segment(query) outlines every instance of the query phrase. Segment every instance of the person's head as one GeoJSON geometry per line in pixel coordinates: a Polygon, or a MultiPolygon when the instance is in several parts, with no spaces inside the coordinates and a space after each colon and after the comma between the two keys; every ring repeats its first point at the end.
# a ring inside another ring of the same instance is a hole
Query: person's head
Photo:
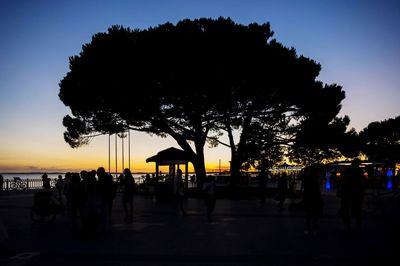
{"type": "Polygon", "coordinates": [[[106,174],[105,168],[103,167],[99,167],[97,170],[97,176],[102,176],[106,174]]]}
{"type": "Polygon", "coordinates": [[[181,169],[177,169],[177,176],[182,176],[182,170],[181,169]]]}
{"type": "Polygon", "coordinates": [[[81,178],[82,180],[86,180],[88,176],[88,172],[86,170],[82,170],[80,173],[81,178]]]}
{"type": "Polygon", "coordinates": [[[75,184],[80,182],[81,178],[79,174],[80,173],[72,173],[71,176],[71,182],[75,184]]]}
{"type": "Polygon", "coordinates": [[[131,175],[131,172],[129,168],[125,168],[123,172],[125,176],[126,175],[131,175]]]}

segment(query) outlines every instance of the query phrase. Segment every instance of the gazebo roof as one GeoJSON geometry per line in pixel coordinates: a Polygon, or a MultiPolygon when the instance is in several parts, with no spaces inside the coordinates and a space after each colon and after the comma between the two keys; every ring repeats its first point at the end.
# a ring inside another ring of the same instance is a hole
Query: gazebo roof
{"type": "Polygon", "coordinates": [[[161,151],[157,153],[157,155],[152,156],[146,159],[146,162],[155,162],[159,165],[181,164],[183,164],[187,162],[190,162],[189,156],[187,155],[185,151],[172,147],[169,148],[161,151]]]}

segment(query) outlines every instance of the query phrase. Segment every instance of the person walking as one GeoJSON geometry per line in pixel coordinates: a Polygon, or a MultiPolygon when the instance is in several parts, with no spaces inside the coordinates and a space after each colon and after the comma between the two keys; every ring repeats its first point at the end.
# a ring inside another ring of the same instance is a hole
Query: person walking
{"type": "Polygon", "coordinates": [[[203,184],[202,191],[203,189],[204,196],[204,200],[206,208],[207,218],[208,222],[212,222],[211,215],[215,208],[216,202],[216,190],[215,181],[213,177],[212,176],[208,176],[203,184]]]}
{"type": "Polygon", "coordinates": [[[259,187],[260,199],[260,203],[261,205],[265,205],[266,197],[266,193],[267,179],[267,175],[265,167],[262,166],[260,170],[259,179],[259,187]]]}
{"type": "Polygon", "coordinates": [[[175,203],[174,205],[174,209],[176,209],[178,205],[183,215],[186,215],[186,213],[183,206],[184,194],[184,189],[182,177],[182,171],[181,169],[177,169],[177,172],[173,180],[173,191],[175,203]]]}
{"type": "Polygon", "coordinates": [[[283,210],[284,208],[283,206],[285,201],[288,189],[287,178],[287,174],[285,173],[281,173],[283,174],[278,177],[277,186],[277,192],[278,206],[279,210],[283,210]]]}
{"type": "Polygon", "coordinates": [[[104,167],[99,167],[96,172],[98,179],[98,186],[100,201],[100,211],[101,225],[103,230],[106,230],[111,222],[113,202],[114,200],[114,183],[112,179],[112,176],[107,173],[106,172],[104,167]]]}
{"type": "Polygon", "coordinates": [[[351,218],[354,217],[355,221],[356,230],[360,229],[362,221],[362,208],[364,196],[364,192],[367,187],[367,181],[360,166],[360,159],[354,159],[350,167],[346,169],[343,175],[343,179],[337,195],[341,200],[340,214],[343,222],[347,230],[350,231],[352,230],[352,223],[351,218]]]}
{"type": "Polygon", "coordinates": [[[133,222],[133,212],[134,208],[133,205],[133,201],[135,186],[135,182],[130,170],[131,169],[126,168],[124,171],[123,176],[124,174],[123,181],[123,192],[122,199],[124,210],[126,215],[125,218],[125,222],[129,223],[133,222]]]}
{"type": "Polygon", "coordinates": [[[323,200],[322,198],[319,177],[320,172],[317,166],[313,165],[305,169],[304,177],[303,182],[303,204],[306,215],[306,223],[304,233],[308,234],[312,231],[313,234],[317,234],[319,227],[319,219],[322,215],[323,211],[323,200]]]}

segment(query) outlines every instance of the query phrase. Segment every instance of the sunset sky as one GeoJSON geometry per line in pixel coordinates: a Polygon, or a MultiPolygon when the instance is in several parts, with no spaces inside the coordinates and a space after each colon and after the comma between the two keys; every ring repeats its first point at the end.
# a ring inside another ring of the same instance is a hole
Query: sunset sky
{"type": "MultiPolygon", "coordinates": [[[[352,127],[359,131],[373,121],[379,121],[400,115],[400,29],[400,1],[302,1],[234,0],[170,1],[166,0],[100,1],[58,1],[0,0],[0,172],[63,171],[69,170],[94,169],[101,165],[108,167],[108,136],[98,137],[87,146],[73,150],[64,141],[62,119],[69,111],[58,98],[59,82],[68,72],[68,57],[79,53],[83,44],[90,42],[92,34],[105,31],[112,25],[122,25],[126,27],[143,29],[167,22],[175,23],[184,18],[217,17],[231,17],[235,22],[243,24],[270,22],[275,38],[286,46],[294,46],[298,52],[321,63],[322,69],[319,79],[326,83],[336,83],[342,86],[346,92],[341,115],[349,115],[352,127]]],[[[173,139],[164,139],[131,132],[131,167],[134,172],[153,170],[154,164],[145,164],[145,159],[168,147],[178,147],[173,139]]],[[[219,160],[226,167],[230,158],[229,149],[222,147],[211,149],[206,148],[207,167],[217,169],[219,160]]],[[[112,169],[116,169],[114,153],[112,157],[112,169]]],[[[121,161],[120,146],[117,159],[121,161]]],[[[137,99],[132,99],[133,106],[137,99]]]]}

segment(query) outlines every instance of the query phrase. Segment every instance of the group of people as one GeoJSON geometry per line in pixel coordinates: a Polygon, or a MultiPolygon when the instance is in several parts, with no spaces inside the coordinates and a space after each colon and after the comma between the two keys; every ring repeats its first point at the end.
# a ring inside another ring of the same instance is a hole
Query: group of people
{"type": "MultiPolygon", "coordinates": [[[[119,184],[113,181],[112,176],[106,172],[102,166],[95,171],[83,171],[79,173],[67,173],[64,180],[60,175],[56,183],[59,196],[64,195],[67,200],[67,208],[71,218],[74,229],[78,228],[78,216],[83,230],[94,231],[100,228],[104,229],[111,222],[113,203],[116,196],[117,186],[121,187],[123,205],[125,213],[125,222],[133,222],[133,200],[135,188],[135,181],[129,169],[125,169],[123,173],[119,178],[119,184]]],[[[339,213],[347,229],[352,230],[351,218],[355,217],[355,229],[361,228],[363,195],[367,185],[366,179],[359,165],[359,160],[354,160],[352,165],[344,173],[337,195],[341,200],[341,205],[339,213]]],[[[302,181],[301,196],[302,207],[305,212],[305,234],[318,233],[319,219],[322,215],[324,203],[321,192],[321,180],[323,180],[324,170],[320,165],[313,165],[303,169],[301,176],[302,181]]],[[[207,176],[201,187],[206,208],[207,220],[211,222],[211,216],[216,204],[216,185],[213,176],[207,176]]],[[[187,215],[184,207],[185,189],[181,170],[179,168],[173,178],[174,209],[179,208],[183,215],[187,215]]],[[[283,204],[289,189],[284,174],[277,182],[277,197],[279,209],[283,209],[283,204]]],[[[260,171],[260,186],[265,187],[267,180],[267,171],[260,171]]],[[[265,193],[261,193],[261,203],[265,202],[265,193]]],[[[43,180],[47,182],[47,176],[43,176],[43,180]]]]}
{"type": "MultiPolygon", "coordinates": [[[[216,200],[216,186],[214,178],[212,176],[208,176],[204,181],[201,189],[203,193],[205,206],[206,208],[207,219],[210,223],[212,221],[211,216],[212,213],[215,208],[216,200]]],[[[173,179],[173,192],[175,200],[174,209],[179,207],[183,215],[186,215],[186,210],[185,212],[183,204],[184,196],[184,187],[182,175],[182,170],[177,168],[177,172],[173,179]]]]}
{"type": "MultiPolygon", "coordinates": [[[[107,231],[112,218],[112,210],[116,193],[117,185],[113,180],[112,176],[106,172],[102,166],[96,170],[88,171],[82,171],[79,173],[66,173],[64,180],[59,175],[56,186],[59,196],[64,195],[66,199],[67,210],[71,221],[73,231],[77,231],[80,227],[83,232],[91,235],[100,230],[107,231]]],[[[126,215],[125,222],[132,222],[133,218],[133,196],[135,188],[135,181],[129,169],[125,169],[123,175],[122,183],[123,181],[122,201],[126,215]]]]}
{"type": "MultiPolygon", "coordinates": [[[[73,231],[77,231],[80,227],[84,233],[90,234],[94,234],[98,231],[106,230],[110,224],[112,216],[112,211],[117,189],[120,188],[122,193],[122,202],[125,213],[125,222],[129,223],[133,222],[134,204],[133,206],[134,192],[136,188],[135,181],[130,170],[127,167],[118,178],[118,182],[114,182],[112,176],[106,172],[103,167],[99,167],[96,171],[82,171],[79,173],[66,173],[65,178],[60,175],[56,181],[55,186],[59,199],[65,197],[67,210],[71,221],[73,231]]],[[[179,207],[183,215],[186,215],[183,203],[185,195],[185,191],[182,176],[182,172],[179,168],[173,180],[173,193],[175,200],[174,207],[179,207]]],[[[212,177],[208,177],[203,184],[203,189],[205,197],[205,202],[208,221],[211,221],[211,214],[215,207],[215,182],[212,177]]],[[[45,188],[47,188],[47,180],[51,180],[44,173],[43,178],[45,188]]]]}
{"type": "MultiPolygon", "coordinates": [[[[337,191],[337,195],[340,199],[340,205],[339,214],[347,231],[351,232],[353,229],[359,232],[362,222],[362,212],[363,208],[364,192],[367,188],[367,180],[362,169],[360,167],[360,160],[354,159],[350,167],[344,171],[342,180],[337,191]],[[355,223],[351,222],[354,217],[355,223]]],[[[306,218],[305,235],[312,231],[315,234],[318,230],[318,219],[322,216],[324,203],[322,198],[320,180],[325,171],[319,166],[316,165],[306,168],[304,172],[302,188],[303,188],[303,202],[306,218]]]]}
{"type": "MultiPolygon", "coordinates": [[[[341,200],[339,214],[345,227],[348,231],[360,229],[362,220],[363,196],[367,186],[367,180],[362,169],[360,167],[360,160],[355,159],[350,167],[344,171],[340,184],[338,184],[337,195],[341,200]],[[352,224],[352,218],[355,218],[355,224],[352,224]]],[[[299,208],[303,209],[305,213],[305,226],[304,233],[307,234],[313,233],[314,234],[318,233],[319,219],[323,213],[324,202],[321,191],[325,191],[323,182],[326,173],[324,168],[320,165],[312,165],[303,169],[299,176],[301,180],[301,188],[300,192],[301,199],[299,208]]],[[[290,186],[290,178],[285,173],[281,173],[276,180],[277,186],[274,199],[278,202],[278,209],[283,210],[286,197],[290,195],[291,191],[296,189],[290,186]]],[[[260,197],[260,203],[264,205],[266,197],[265,193],[267,181],[267,172],[262,168],[259,175],[260,197]]]]}

